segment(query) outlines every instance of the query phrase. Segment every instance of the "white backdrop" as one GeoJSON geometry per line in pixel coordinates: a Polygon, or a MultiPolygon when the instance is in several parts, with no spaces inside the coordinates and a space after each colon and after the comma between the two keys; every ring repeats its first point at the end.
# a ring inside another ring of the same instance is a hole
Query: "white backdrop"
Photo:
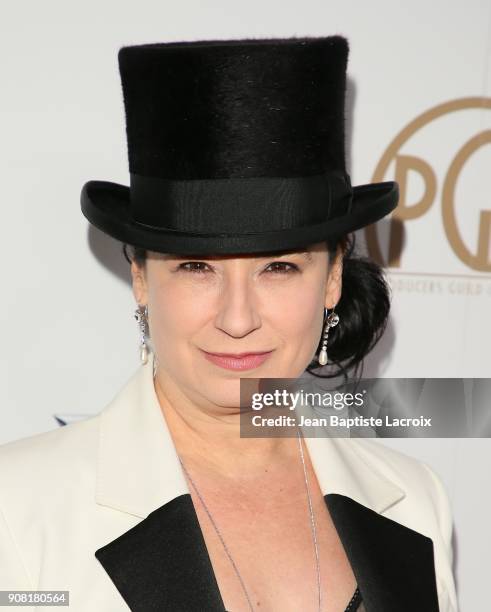
{"type": "MultiPolygon", "coordinates": [[[[188,0],[128,3],[87,0],[80,2],[16,2],[4,8],[1,25],[1,123],[3,298],[0,303],[3,324],[2,377],[0,389],[0,443],[59,427],[54,415],[71,420],[99,411],[138,367],[137,331],[127,265],[120,252],[120,245],[89,226],[80,212],[79,193],[85,180],[100,179],[128,184],[124,114],[116,56],[119,46],[169,40],[341,34],[349,38],[347,121],[348,168],[354,185],[397,177],[402,184],[402,219],[379,223],[376,234],[366,238],[371,253],[389,265],[393,297],[392,319],[384,338],[367,361],[366,374],[407,377],[489,377],[491,336],[490,190],[484,183],[491,167],[491,6],[488,0],[470,0],[466,2],[381,0],[368,3],[274,0],[241,2],[188,0]]],[[[491,466],[491,440],[413,439],[382,441],[432,464],[447,486],[455,517],[455,566],[461,611],[480,609],[488,597],[491,493],[486,480],[491,466]]]]}

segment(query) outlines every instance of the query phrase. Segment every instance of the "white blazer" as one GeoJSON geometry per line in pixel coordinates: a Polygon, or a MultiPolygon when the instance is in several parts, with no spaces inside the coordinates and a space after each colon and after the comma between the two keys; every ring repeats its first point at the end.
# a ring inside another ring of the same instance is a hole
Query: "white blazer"
{"type": "MultiPolygon", "coordinates": [[[[70,612],[108,612],[165,610],[172,612],[216,612],[225,610],[187,485],[153,386],[153,355],[145,366],[141,366],[117,395],[99,414],[57,429],[0,445],[0,590],[69,590],[70,612]]],[[[439,478],[426,464],[394,450],[373,439],[304,438],[325,501],[350,560],[368,612],[458,612],[452,568],[452,520],[447,496],[439,478]]],[[[22,610],[49,610],[53,607],[32,606],[22,610]]]]}

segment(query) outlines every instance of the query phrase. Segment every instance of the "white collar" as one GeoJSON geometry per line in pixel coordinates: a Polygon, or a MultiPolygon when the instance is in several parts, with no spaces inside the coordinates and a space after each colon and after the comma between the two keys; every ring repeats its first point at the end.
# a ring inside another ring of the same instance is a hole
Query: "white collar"
{"type": "MultiPolygon", "coordinates": [[[[96,495],[96,502],[142,518],[147,517],[149,513],[182,494],[190,493],[177,453],[155,392],[153,376],[153,355],[151,352],[148,362],[140,367],[115,397],[100,413],[100,419],[96,495]]],[[[305,437],[311,461],[323,495],[337,493],[349,497],[380,514],[406,496],[401,487],[386,476],[366,457],[366,448],[355,438],[305,437]]]]}

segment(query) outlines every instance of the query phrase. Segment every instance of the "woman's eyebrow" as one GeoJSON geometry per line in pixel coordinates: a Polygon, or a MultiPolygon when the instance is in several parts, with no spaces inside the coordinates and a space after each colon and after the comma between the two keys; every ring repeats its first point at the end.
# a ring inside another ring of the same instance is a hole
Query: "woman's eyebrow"
{"type": "Polygon", "coordinates": [[[300,255],[307,258],[311,259],[312,255],[310,251],[306,251],[302,252],[298,250],[292,249],[287,250],[275,252],[259,253],[257,257],[274,257],[283,256],[300,255]]]}
{"type": "Polygon", "coordinates": [[[287,252],[282,252],[276,255],[272,254],[271,257],[285,257],[293,255],[299,255],[311,262],[312,258],[312,253],[309,251],[302,252],[296,251],[285,251],[287,252]]]}

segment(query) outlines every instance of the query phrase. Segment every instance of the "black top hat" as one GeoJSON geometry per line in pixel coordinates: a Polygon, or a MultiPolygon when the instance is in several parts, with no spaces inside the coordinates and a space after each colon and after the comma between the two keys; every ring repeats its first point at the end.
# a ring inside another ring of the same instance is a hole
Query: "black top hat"
{"type": "Polygon", "coordinates": [[[82,212],[92,224],[120,241],[156,251],[182,254],[249,253],[296,249],[359,229],[382,218],[398,205],[398,184],[392,181],[352,187],[345,169],[344,112],[348,40],[338,35],[318,38],[215,40],[147,44],[120,48],[118,55],[125,107],[130,179],[130,187],[105,181],[88,181],[81,192],[82,212]]]}

